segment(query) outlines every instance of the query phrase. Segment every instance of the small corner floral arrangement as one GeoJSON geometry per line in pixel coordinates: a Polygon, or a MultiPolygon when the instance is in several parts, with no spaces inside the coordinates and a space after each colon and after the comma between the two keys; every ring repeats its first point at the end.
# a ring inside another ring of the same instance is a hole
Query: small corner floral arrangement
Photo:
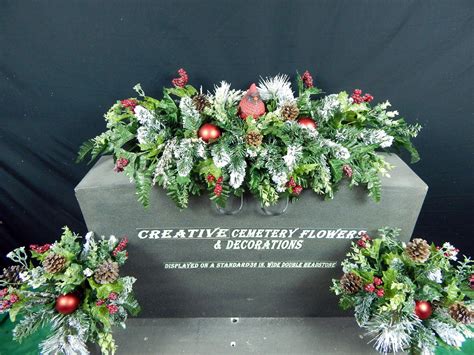
{"type": "Polygon", "coordinates": [[[340,296],[340,306],[344,309],[354,308],[356,322],[368,331],[368,335],[372,336],[375,349],[382,353],[405,351],[416,354],[434,354],[437,346],[442,346],[459,348],[465,340],[474,336],[469,326],[474,319],[473,303],[474,289],[474,273],[472,260],[464,255],[463,261],[457,261],[458,250],[448,242],[439,247],[417,237],[407,244],[398,241],[399,229],[384,228],[379,230],[379,238],[373,239],[364,234],[353,246],[342,263],[344,275],[339,279],[334,279],[332,289],[335,294],[340,296]]]}
{"type": "Polygon", "coordinates": [[[28,252],[24,247],[15,249],[6,256],[17,264],[3,269],[3,273],[0,277],[0,313],[9,313],[10,319],[14,322],[19,318],[13,332],[14,339],[21,341],[42,327],[50,327],[51,333],[40,345],[42,354],[88,354],[86,342],[94,342],[98,344],[103,354],[115,354],[116,347],[112,334],[112,327],[118,325],[124,327],[128,314],[137,315],[140,309],[132,291],[135,278],[129,276],[119,277],[120,267],[127,261],[128,253],[125,249],[127,245],[127,239],[117,240],[113,235],[108,239],[95,240],[91,232],[86,235],[84,244],[80,243],[78,236],[65,227],[60,241],[40,246],[31,244],[28,252]]]}
{"type": "Polygon", "coordinates": [[[275,204],[282,198],[297,199],[305,188],[332,199],[340,181],[348,178],[351,186],[360,185],[367,186],[370,196],[377,201],[381,198],[381,177],[392,167],[376,151],[392,147],[396,149],[405,148],[411,153],[413,163],[420,159],[410,139],[416,137],[421,127],[417,124],[410,125],[402,118],[397,119],[398,111],[387,111],[391,104],[387,101],[372,106],[373,96],[356,89],[350,96],[346,91],[325,96],[314,84],[311,74],[307,71],[296,78],[298,93],[295,97],[288,75],[282,75],[261,79],[258,85],[252,84],[247,91],[235,90],[224,80],[211,92],[204,93],[188,84],[188,75],[184,69],[179,69],[179,77],[172,80],[173,88],[164,88],[162,100],[146,96],[139,83],[135,88],[139,97],[117,101],[105,115],[107,131],[82,144],[78,156],[78,162],[90,154],[92,160],[103,154],[113,154],[116,172],[123,172],[136,184],[138,200],[147,207],[151,188],[156,184],[163,187],[179,208],[187,208],[190,195],[199,195],[207,191],[214,202],[223,207],[229,195],[241,196],[247,190],[265,206],[275,204]]]}

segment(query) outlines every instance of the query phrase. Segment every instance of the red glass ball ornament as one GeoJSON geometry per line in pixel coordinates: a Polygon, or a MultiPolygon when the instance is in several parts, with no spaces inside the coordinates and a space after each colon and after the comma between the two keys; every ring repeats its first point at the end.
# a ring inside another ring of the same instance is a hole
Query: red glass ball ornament
{"type": "Polygon", "coordinates": [[[215,140],[221,136],[221,132],[219,128],[213,124],[209,123],[204,123],[200,128],[198,132],[198,135],[203,141],[208,142],[212,140],[215,140]]]}
{"type": "Polygon", "coordinates": [[[69,293],[64,295],[60,295],[56,300],[55,308],[59,313],[64,314],[68,314],[72,313],[78,308],[80,303],[80,299],[78,295],[74,293],[69,293]]]}
{"type": "Polygon", "coordinates": [[[430,302],[426,301],[416,301],[415,308],[415,313],[420,319],[424,320],[430,317],[432,313],[432,307],[430,302]]]}
{"type": "Polygon", "coordinates": [[[297,120],[298,124],[304,127],[313,129],[317,129],[317,123],[312,119],[308,117],[303,117],[297,120]]]}

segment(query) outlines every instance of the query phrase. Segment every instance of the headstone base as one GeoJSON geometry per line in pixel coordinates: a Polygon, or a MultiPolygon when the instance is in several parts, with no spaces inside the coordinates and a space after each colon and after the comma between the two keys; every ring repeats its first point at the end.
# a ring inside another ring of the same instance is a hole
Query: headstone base
{"type": "Polygon", "coordinates": [[[131,319],[127,320],[127,329],[116,329],[114,336],[119,347],[117,354],[207,354],[304,354],[376,354],[371,344],[367,344],[372,338],[363,336],[364,331],[360,329],[353,317],[327,317],[325,318],[167,318],[155,319],[151,318],[131,319]]]}

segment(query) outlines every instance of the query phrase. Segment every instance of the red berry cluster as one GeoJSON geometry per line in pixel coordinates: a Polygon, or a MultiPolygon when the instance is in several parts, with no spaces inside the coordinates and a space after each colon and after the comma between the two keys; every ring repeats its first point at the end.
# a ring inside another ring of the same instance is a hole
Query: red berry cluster
{"type": "Polygon", "coordinates": [[[214,182],[216,180],[214,176],[215,175],[209,174],[207,177],[207,181],[210,183],[214,182]]]}
{"type": "MultiPolygon", "coordinates": [[[[126,237],[124,237],[115,248],[112,253],[114,255],[112,256],[117,256],[117,254],[125,249],[128,243],[128,238],[126,237]]],[[[128,253],[125,254],[128,256],[128,253]]]]}
{"type": "Polygon", "coordinates": [[[309,71],[306,70],[301,77],[302,80],[304,84],[307,88],[312,88],[314,86],[313,83],[313,79],[309,71]]]}
{"type": "Polygon", "coordinates": [[[114,314],[118,312],[118,306],[113,304],[109,304],[108,306],[107,304],[107,308],[109,312],[109,314],[114,314]]]}
{"type": "Polygon", "coordinates": [[[287,187],[292,194],[297,196],[300,195],[303,190],[303,188],[301,185],[297,185],[293,177],[290,177],[289,181],[286,184],[287,187]]]}
{"type": "Polygon", "coordinates": [[[34,244],[32,245],[30,245],[30,249],[35,252],[41,254],[47,251],[51,248],[51,244],[45,244],[41,246],[34,244]]]}
{"type": "Polygon", "coordinates": [[[214,175],[210,174],[209,174],[206,179],[207,179],[208,183],[211,184],[215,182],[213,193],[218,197],[222,194],[222,186],[223,178],[221,177],[220,176],[217,180],[214,175]]]}
{"type": "Polygon", "coordinates": [[[357,245],[361,248],[366,248],[367,246],[367,242],[368,242],[373,239],[366,233],[364,233],[360,236],[362,237],[357,241],[357,245]]]}
{"type": "Polygon", "coordinates": [[[371,293],[375,292],[378,298],[379,297],[383,297],[384,295],[384,290],[382,286],[383,285],[383,281],[382,279],[378,277],[374,277],[372,283],[366,284],[364,288],[365,291],[371,293]]]}
{"type": "Polygon", "coordinates": [[[214,193],[216,196],[220,196],[222,193],[222,186],[223,178],[221,177],[219,177],[216,182],[215,188],[214,189],[214,193]]]}
{"type": "Polygon", "coordinates": [[[350,165],[346,164],[344,164],[342,169],[344,174],[349,178],[351,178],[353,173],[353,171],[350,165]]]}
{"type": "Polygon", "coordinates": [[[474,289],[474,274],[471,274],[470,279],[469,277],[470,288],[473,289],[474,289]]]}
{"type": "Polygon", "coordinates": [[[10,295],[7,290],[9,289],[5,288],[0,290],[0,312],[8,309],[14,304],[19,301],[19,297],[15,294],[11,293],[10,295]]]}
{"type": "Polygon", "coordinates": [[[100,299],[96,302],[96,306],[100,307],[101,306],[105,304],[109,312],[109,314],[115,314],[118,310],[118,306],[112,303],[110,303],[110,301],[114,301],[118,299],[118,297],[117,293],[113,292],[111,292],[107,298],[108,299],[100,299]]]}
{"type": "Polygon", "coordinates": [[[114,170],[116,172],[122,172],[127,165],[129,164],[129,160],[125,158],[121,157],[122,158],[117,159],[116,164],[114,170]]]}
{"type": "Polygon", "coordinates": [[[372,95],[367,93],[362,96],[362,90],[356,88],[351,96],[351,97],[355,103],[360,104],[358,103],[366,102],[370,102],[374,99],[372,95]]]}
{"type": "Polygon", "coordinates": [[[182,68],[181,67],[178,71],[179,77],[177,78],[172,79],[172,83],[174,86],[182,88],[185,87],[188,81],[188,76],[186,71],[182,68]]]}
{"type": "Polygon", "coordinates": [[[121,100],[121,103],[124,108],[130,108],[132,112],[135,108],[138,104],[138,103],[136,99],[124,99],[126,100],[121,100]]]}
{"type": "Polygon", "coordinates": [[[100,307],[101,306],[106,302],[104,299],[100,299],[96,302],[96,306],[100,307]]]}

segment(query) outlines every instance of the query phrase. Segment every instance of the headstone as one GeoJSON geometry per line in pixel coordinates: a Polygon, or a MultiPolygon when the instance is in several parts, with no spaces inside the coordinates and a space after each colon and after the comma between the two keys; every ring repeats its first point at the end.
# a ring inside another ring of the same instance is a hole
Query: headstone
{"type": "Polygon", "coordinates": [[[410,238],[427,191],[427,186],[397,155],[384,155],[387,161],[396,167],[391,171],[391,178],[383,178],[381,203],[374,202],[363,187],[350,189],[343,185],[333,200],[325,201],[313,192],[305,191],[298,202],[290,205],[283,215],[269,216],[262,212],[257,201],[246,195],[241,213],[233,215],[220,214],[206,196],[191,199],[189,208],[180,211],[160,187],[153,189],[149,208],[145,210],[136,198],[135,187],[124,174],[114,173],[112,157],[102,157],[94,166],[75,189],[78,200],[88,228],[100,235],[128,236],[130,259],[121,272],[137,276],[136,293],[143,309],[142,318],[168,317],[291,317],[342,316],[348,314],[339,310],[336,297],[328,291],[332,279],[341,275],[340,263],[352,242],[363,230],[373,236],[381,226],[401,227],[401,238],[406,242],[410,238]]]}
{"type": "MultiPolygon", "coordinates": [[[[118,347],[117,354],[161,354],[182,354],[205,355],[216,354],[220,355],[233,354],[302,354],[360,355],[378,354],[368,342],[373,338],[369,336],[365,336],[353,317],[347,318],[343,317],[333,318],[319,318],[192,318],[128,319],[126,329],[120,328],[115,329],[114,334],[118,347]]],[[[100,354],[98,347],[92,347],[93,354],[100,354]]]]}

